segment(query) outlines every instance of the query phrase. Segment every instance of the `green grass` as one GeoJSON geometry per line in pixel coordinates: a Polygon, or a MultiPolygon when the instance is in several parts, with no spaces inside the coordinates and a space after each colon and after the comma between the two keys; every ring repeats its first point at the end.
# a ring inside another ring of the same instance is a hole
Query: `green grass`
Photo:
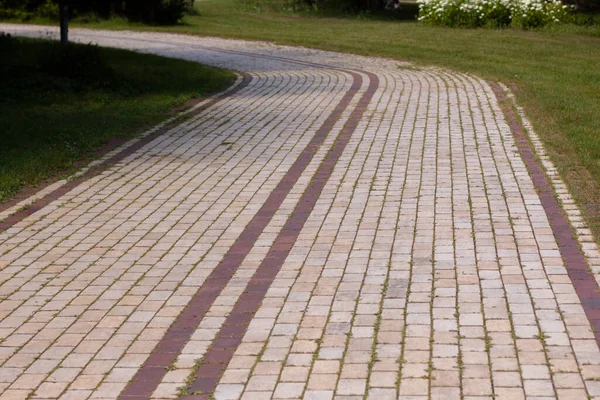
{"type": "Polygon", "coordinates": [[[96,155],[103,146],[138,135],[142,130],[172,115],[173,108],[183,105],[191,99],[224,89],[233,82],[234,76],[231,72],[203,66],[195,63],[124,51],[79,45],[70,47],[65,51],[57,43],[38,40],[13,39],[0,41],[0,167],[0,202],[9,199],[22,189],[73,171],[78,166],[96,155]]]}

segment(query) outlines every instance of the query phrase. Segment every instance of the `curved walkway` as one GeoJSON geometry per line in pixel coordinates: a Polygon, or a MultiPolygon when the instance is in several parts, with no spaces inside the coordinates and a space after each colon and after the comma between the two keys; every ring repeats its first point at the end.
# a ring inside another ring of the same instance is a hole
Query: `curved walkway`
{"type": "MultiPolygon", "coordinates": [[[[0,233],[0,399],[251,399],[577,399],[600,398],[600,353],[595,334],[600,316],[598,286],[565,218],[500,86],[467,75],[400,62],[259,43],[163,34],[72,30],[72,39],[192,60],[242,71],[237,85],[229,92],[203,103],[187,120],[124,149],[107,167],[47,197],[44,205],[9,221],[0,233]]],[[[40,27],[0,25],[1,30],[29,36],[47,36],[40,27]]]]}

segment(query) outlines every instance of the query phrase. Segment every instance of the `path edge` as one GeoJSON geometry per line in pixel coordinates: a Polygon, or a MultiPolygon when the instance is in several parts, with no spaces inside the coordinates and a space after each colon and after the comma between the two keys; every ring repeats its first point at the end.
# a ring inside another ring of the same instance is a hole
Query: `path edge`
{"type": "Polygon", "coordinates": [[[87,165],[68,177],[48,184],[32,195],[14,204],[8,203],[8,207],[4,208],[0,204],[0,234],[64,195],[84,182],[96,176],[159,137],[164,135],[181,124],[198,115],[232,95],[244,89],[251,81],[251,75],[244,72],[234,71],[237,77],[234,83],[225,90],[202,99],[195,105],[158,124],[120,146],[108,152],[99,158],[92,161],[87,165]]]}
{"type": "Polygon", "coordinates": [[[514,137],[517,148],[537,192],[558,246],[568,274],[594,333],[596,342],[600,347],[600,285],[590,266],[591,262],[600,268],[600,258],[596,254],[599,250],[592,237],[593,245],[589,252],[593,257],[587,257],[585,247],[577,230],[586,230],[586,227],[577,227],[573,220],[573,216],[580,216],[581,212],[574,202],[560,176],[549,159],[541,141],[535,132],[524,111],[516,102],[516,98],[512,92],[506,85],[496,82],[487,82],[494,94],[506,121],[514,137]],[[575,206],[571,213],[563,207],[564,199],[575,206]]]}

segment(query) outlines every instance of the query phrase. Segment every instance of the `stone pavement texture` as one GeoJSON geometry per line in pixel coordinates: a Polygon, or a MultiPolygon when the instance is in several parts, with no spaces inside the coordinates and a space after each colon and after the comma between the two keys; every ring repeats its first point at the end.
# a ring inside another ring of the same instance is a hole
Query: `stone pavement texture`
{"type": "MultiPolygon", "coordinates": [[[[532,169],[536,159],[523,153],[529,144],[519,139],[502,103],[510,97],[501,87],[472,76],[395,61],[259,43],[163,34],[72,30],[72,39],[198,61],[243,72],[235,88],[171,129],[143,145],[0,232],[0,399],[175,399],[419,399],[600,399],[600,353],[596,336],[600,305],[596,282],[589,270],[598,251],[584,226],[574,224],[590,259],[584,259],[558,204],[565,204],[572,224],[579,215],[563,184],[557,201],[540,190],[547,176],[532,169]]],[[[55,29],[0,24],[2,30],[28,36],[54,36],[55,29]]],[[[531,138],[555,187],[561,183],[536,136],[531,138]]]]}

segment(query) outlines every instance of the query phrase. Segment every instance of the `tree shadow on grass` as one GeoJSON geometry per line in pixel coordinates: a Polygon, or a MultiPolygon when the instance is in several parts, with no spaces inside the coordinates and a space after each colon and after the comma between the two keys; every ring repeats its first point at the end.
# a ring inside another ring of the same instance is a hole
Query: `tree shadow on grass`
{"type": "Polygon", "coordinates": [[[155,124],[169,115],[170,110],[193,98],[221,90],[232,83],[234,75],[229,72],[189,62],[88,45],[71,45],[64,47],[54,42],[28,39],[0,38],[0,154],[0,203],[24,187],[69,171],[114,138],[127,138],[137,135],[143,127],[155,124]]]}

